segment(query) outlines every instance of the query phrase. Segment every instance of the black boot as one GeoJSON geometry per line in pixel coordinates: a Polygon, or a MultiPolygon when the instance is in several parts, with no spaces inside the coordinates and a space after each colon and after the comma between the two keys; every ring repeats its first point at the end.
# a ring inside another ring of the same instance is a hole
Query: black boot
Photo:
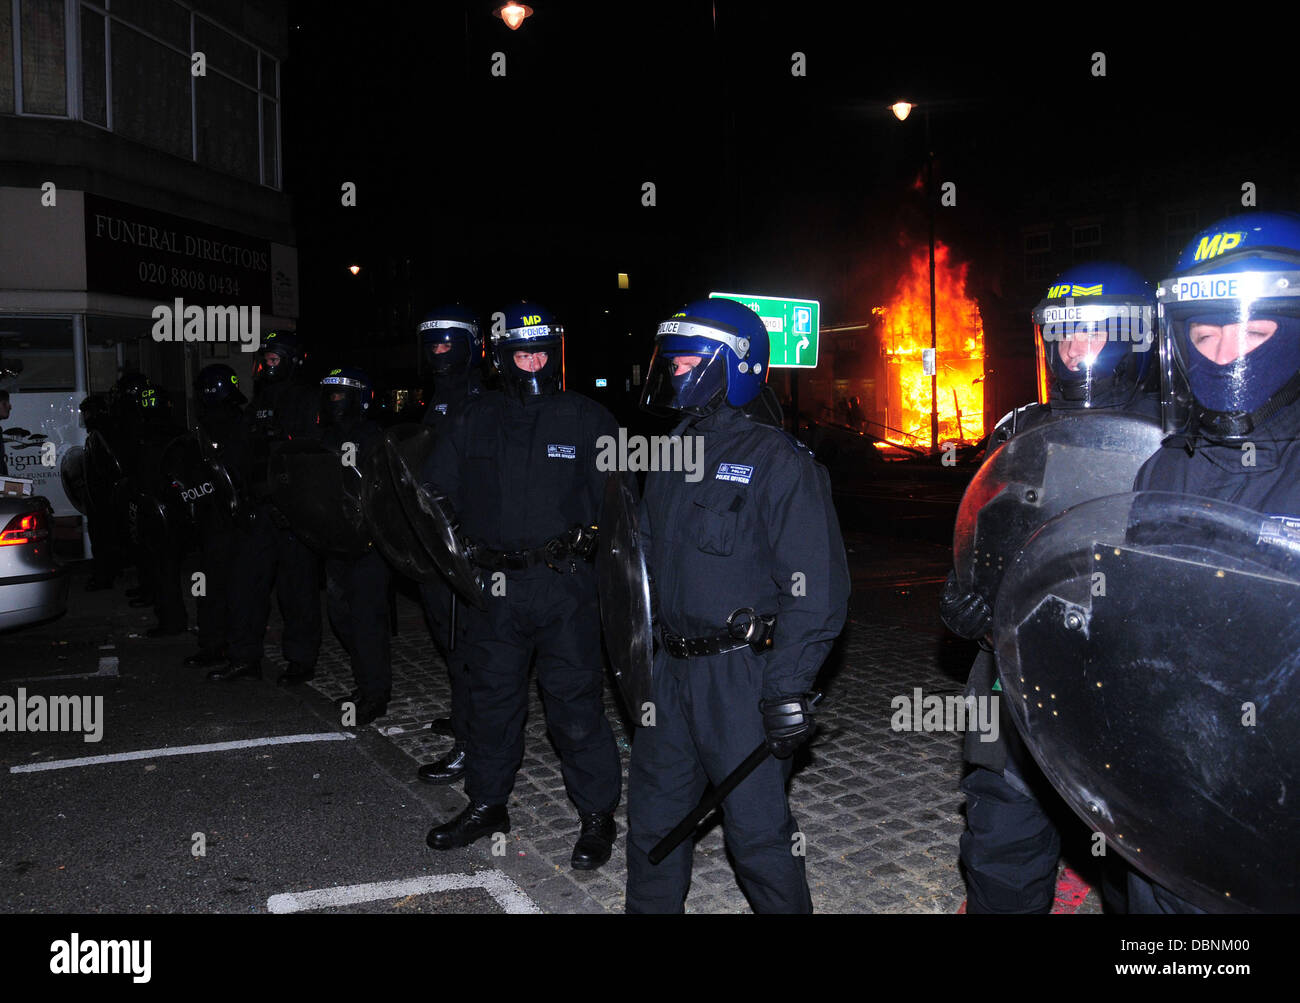
{"type": "Polygon", "coordinates": [[[588,813],[580,815],[581,832],[572,854],[571,862],[573,869],[586,870],[596,870],[610,859],[613,842],[617,833],[612,813],[588,813]]]}
{"type": "Polygon", "coordinates": [[[417,775],[422,781],[438,784],[448,784],[453,783],[462,778],[466,770],[466,753],[463,745],[458,744],[453,747],[449,753],[437,761],[419,767],[417,775]]]}
{"type": "Polygon", "coordinates": [[[245,661],[233,661],[223,668],[215,669],[207,673],[207,680],[212,681],[228,682],[240,678],[262,678],[262,670],[259,659],[251,662],[245,661]]]}
{"type": "Polygon", "coordinates": [[[315,666],[291,661],[286,671],[277,680],[277,685],[282,687],[298,685],[307,682],[315,677],[315,666]]]}
{"type": "Polygon", "coordinates": [[[506,805],[470,804],[453,820],[430,830],[426,842],[432,849],[446,850],[469,845],[481,837],[498,832],[510,832],[510,824],[506,805]]]}
{"type": "Polygon", "coordinates": [[[447,737],[455,737],[451,719],[450,717],[441,717],[433,720],[428,727],[430,731],[435,734],[447,737]]]}
{"type": "Polygon", "coordinates": [[[363,695],[355,703],[355,723],[343,727],[363,727],[386,715],[389,696],[385,694],[377,695],[363,695]]]}

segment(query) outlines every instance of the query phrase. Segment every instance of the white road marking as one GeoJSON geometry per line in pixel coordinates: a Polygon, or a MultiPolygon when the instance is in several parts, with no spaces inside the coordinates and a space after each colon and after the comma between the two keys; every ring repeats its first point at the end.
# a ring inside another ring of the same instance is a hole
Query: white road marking
{"type": "Polygon", "coordinates": [[[540,913],[541,909],[508,877],[500,871],[486,870],[478,873],[432,875],[409,879],[351,885],[273,895],[267,901],[268,912],[280,914],[358,904],[382,900],[471,888],[481,888],[487,891],[507,914],[540,913]]]}
{"type": "Polygon", "coordinates": [[[119,661],[116,656],[103,656],[99,658],[97,671],[93,672],[72,673],[29,677],[9,680],[7,682],[40,682],[73,679],[86,679],[118,677],[118,669],[119,661]]]}
{"type": "Polygon", "coordinates": [[[71,759],[42,762],[10,767],[10,773],[27,773],[107,763],[216,752],[272,745],[279,745],[326,741],[338,741],[354,739],[353,735],[341,732],[321,733],[277,736],[255,739],[175,747],[169,747],[71,759]]]}

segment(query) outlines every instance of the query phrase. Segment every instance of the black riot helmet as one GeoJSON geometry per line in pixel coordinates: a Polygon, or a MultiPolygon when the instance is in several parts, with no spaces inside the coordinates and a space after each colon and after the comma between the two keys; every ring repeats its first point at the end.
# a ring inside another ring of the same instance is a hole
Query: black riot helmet
{"type": "Polygon", "coordinates": [[[289,380],[305,359],[305,350],[300,339],[292,333],[283,333],[272,331],[265,336],[258,351],[258,357],[254,370],[254,380],[264,380],[269,383],[277,383],[289,380]]]}
{"type": "Polygon", "coordinates": [[[481,365],[483,357],[483,344],[478,321],[472,310],[459,305],[451,305],[432,310],[422,319],[418,327],[421,343],[421,361],[438,377],[467,374],[472,367],[481,365]]]}
{"type": "Polygon", "coordinates": [[[215,363],[204,367],[198,374],[194,382],[194,389],[201,408],[208,411],[224,403],[231,403],[240,407],[248,401],[239,388],[238,377],[232,368],[225,364],[215,363]]]}
{"type": "Polygon", "coordinates": [[[368,416],[374,397],[373,385],[368,375],[360,369],[349,367],[332,369],[321,381],[320,425],[325,427],[359,419],[368,416]]]}
{"type": "Polygon", "coordinates": [[[561,392],[564,388],[564,328],[548,310],[535,304],[522,302],[503,310],[504,325],[494,324],[492,335],[493,356],[508,391],[522,399],[561,392]],[[514,359],[515,352],[524,352],[531,356],[546,354],[546,363],[535,370],[521,368],[514,359]]]}

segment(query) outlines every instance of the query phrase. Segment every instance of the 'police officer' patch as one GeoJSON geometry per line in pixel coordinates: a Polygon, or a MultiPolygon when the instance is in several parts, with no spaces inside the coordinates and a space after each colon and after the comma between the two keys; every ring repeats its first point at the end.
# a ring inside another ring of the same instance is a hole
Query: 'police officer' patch
{"type": "Polygon", "coordinates": [[[576,447],[571,445],[562,445],[548,444],[547,449],[547,454],[548,458],[553,458],[576,459],[576,447]]]}
{"type": "Polygon", "coordinates": [[[1257,542],[1278,545],[1293,551],[1300,551],[1300,518],[1285,516],[1269,516],[1263,520],[1257,542]]]}
{"type": "Polygon", "coordinates": [[[726,463],[720,463],[715,479],[740,483],[749,484],[752,477],[754,468],[752,466],[726,463]]]}

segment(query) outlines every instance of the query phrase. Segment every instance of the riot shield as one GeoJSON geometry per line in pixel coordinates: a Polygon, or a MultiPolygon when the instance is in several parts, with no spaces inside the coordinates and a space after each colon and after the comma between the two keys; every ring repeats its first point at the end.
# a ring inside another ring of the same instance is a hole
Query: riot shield
{"type": "Polygon", "coordinates": [[[292,530],[310,548],[323,555],[354,559],[364,556],[371,548],[371,532],[361,509],[362,475],[358,464],[345,464],[343,455],[314,440],[293,440],[276,446],[270,456],[269,473],[273,503],[287,519],[292,530]]]}
{"type": "Polygon", "coordinates": [[[91,430],[86,437],[85,449],[86,499],[90,517],[111,520],[120,525],[124,510],[114,507],[114,495],[123,477],[123,471],[119,461],[105,436],[97,430],[91,430]]]}
{"type": "Polygon", "coordinates": [[[650,585],[640,539],[638,507],[634,493],[622,474],[611,471],[606,482],[599,524],[599,543],[596,559],[601,616],[609,658],[629,711],[637,717],[644,703],[651,700],[653,646],[650,585]]]}
{"type": "Polygon", "coordinates": [[[200,429],[195,434],[200,466],[191,474],[195,489],[199,489],[206,485],[211,489],[203,500],[205,504],[210,504],[233,523],[242,523],[247,509],[237,476],[229,468],[218,443],[200,429]]]}
{"type": "MultiPolygon", "coordinates": [[[[441,501],[422,485],[418,466],[412,462],[419,451],[417,444],[418,436],[411,435],[403,441],[390,432],[379,447],[385,451],[393,488],[410,529],[427,555],[456,591],[479,609],[487,609],[482,580],[441,501]]],[[[431,438],[435,433],[430,428],[427,432],[431,438]]]]}
{"type": "Polygon", "coordinates": [[[81,446],[75,446],[66,451],[60,465],[60,480],[65,495],[77,511],[83,515],[87,515],[89,511],[85,449],[81,446]]]}
{"type": "Polygon", "coordinates": [[[976,592],[991,600],[995,596],[1006,564],[1035,529],[1070,506],[1106,495],[1131,491],[1138,468],[1158,448],[1162,435],[1158,420],[1118,413],[1096,412],[1084,414],[1068,413],[1018,433],[990,455],[969,484],[960,503],[954,531],[953,554],[957,580],[966,590],[976,592]]]}
{"type": "Polygon", "coordinates": [[[1007,570],[996,598],[994,636],[1002,684],[1016,725],[1049,779],[1075,811],[1133,866],[1207,911],[1290,911],[1300,910],[1300,870],[1296,866],[1300,827],[1300,709],[1300,520],[1269,516],[1215,500],[1160,492],[1114,495],[1079,505],[1042,526],[1007,570]]]}
{"type": "MultiPolygon", "coordinates": [[[[362,500],[364,513],[372,531],[376,547],[395,570],[418,582],[426,583],[443,580],[438,566],[426,552],[410,525],[398,496],[397,483],[390,466],[388,451],[381,444],[368,452],[362,464],[362,500]]],[[[423,425],[401,424],[389,430],[385,437],[394,440],[397,450],[407,452],[415,469],[421,469],[435,438],[430,429],[423,425]]]]}

